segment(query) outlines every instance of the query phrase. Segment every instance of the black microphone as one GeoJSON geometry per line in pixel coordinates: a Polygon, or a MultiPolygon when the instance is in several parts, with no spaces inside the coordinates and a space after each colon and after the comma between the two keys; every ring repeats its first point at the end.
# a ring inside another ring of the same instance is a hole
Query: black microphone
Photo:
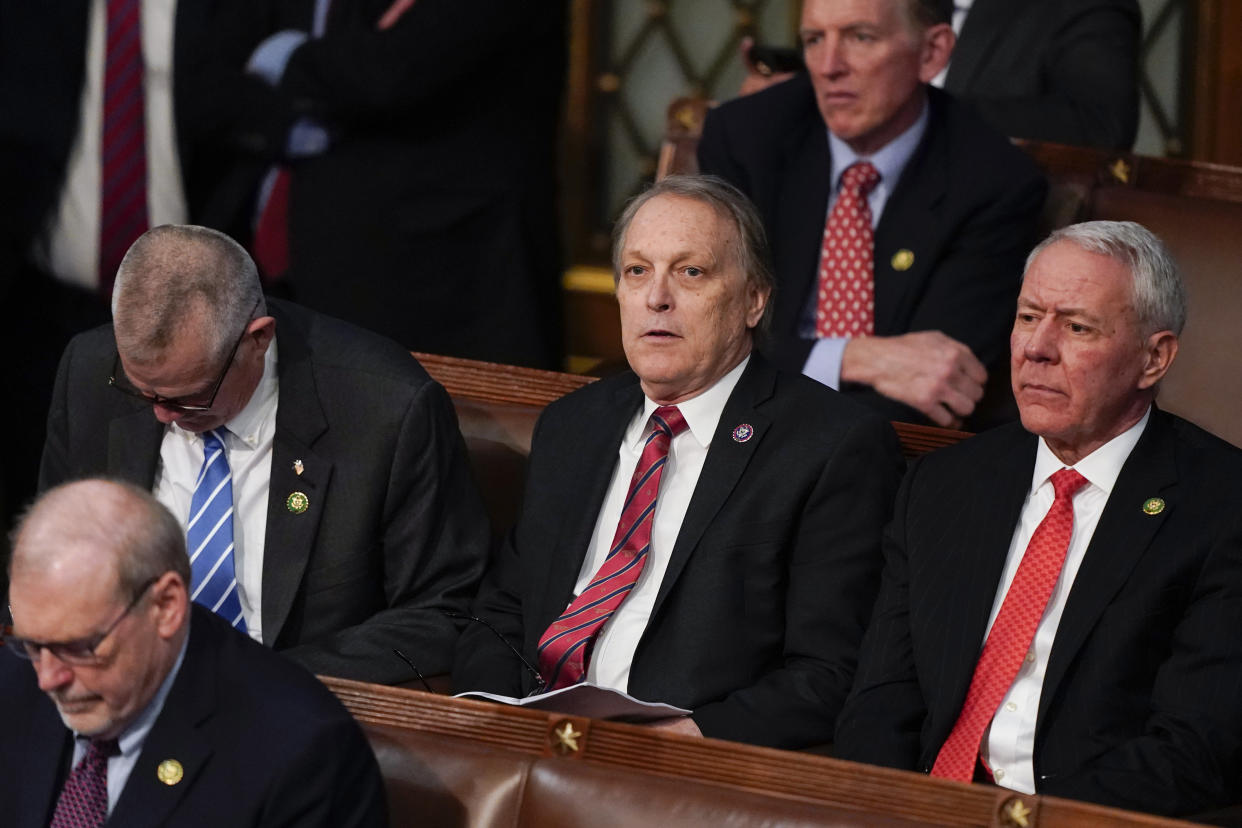
{"type": "Polygon", "coordinates": [[[536,683],[536,687],[529,695],[536,695],[543,692],[546,688],[547,683],[538,671],[507,638],[497,631],[488,621],[472,615],[449,610],[441,610],[446,615],[453,618],[464,619],[481,624],[485,627],[497,638],[502,641],[515,656],[519,659],[536,683]]]}
{"type": "Polygon", "coordinates": [[[416,666],[413,661],[397,648],[393,648],[392,651],[396,655],[411,668],[419,680],[423,685],[428,693],[434,692],[432,688],[421,672],[416,666]]]}

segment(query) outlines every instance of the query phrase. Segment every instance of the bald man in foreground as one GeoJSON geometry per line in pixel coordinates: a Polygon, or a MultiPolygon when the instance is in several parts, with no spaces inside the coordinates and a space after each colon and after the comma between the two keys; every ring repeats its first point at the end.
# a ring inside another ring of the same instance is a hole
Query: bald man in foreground
{"type": "Polygon", "coordinates": [[[302,826],[381,826],[387,824],[382,784],[374,758],[356,723],[326,688],[296,664],[256,643],[187,597],[190,570],[182,527],[150,494],[125,483],[89,479],[51,489],[38,500],[15,530],[8,599],[14,627],[0,653],[0,810],[13,828],[53,825],[302,826]]]}

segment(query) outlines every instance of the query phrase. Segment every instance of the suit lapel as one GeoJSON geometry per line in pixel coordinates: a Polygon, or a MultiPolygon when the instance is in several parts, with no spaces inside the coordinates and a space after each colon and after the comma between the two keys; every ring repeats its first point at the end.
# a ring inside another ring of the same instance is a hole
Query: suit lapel
{"type": "Polygon", "coordinates": [[[827,214],[827,205],[831,187],[831,162],[826,129],[816,109],[812,106],[813,117],[801,133],[791,136],[784,152],[786,159],[780,191],[783,195],[777,205],[774,226],[769,228],[773,236],[772,251],[779,251],[793,261],[776,263],[776,272],[790,274],[796,278],[790,283],[781,285],[775,296],[773,331],[796,331],[806,301],[816,279],[827,214]]]}
{"type": "Polygon", "coordinates": [[[1044,679],[1039,712],[1040,720],[1080,648],[1104,611],[1124,584],[1169,515],[1177,509],[1177,477],[1174,441],[1164,414],[1155,408],[1144,433],[1126,461],[1105,506],[1072,586],[1057,630],[1044,679]],[[1141,507],[1147,499],[1158,494],[1167,504],[1158,516],[1145,514],[1141,507]]]}
{"type": "Polygon", "coordinates": [[[206,610],[193,609],[190,638],[185,657],[162,708],[143,745],[141,752],[109,820],[109,824],[138,828],[153,828],[170,824],[173,812],[194,787],[212,754],[212,745],[201,733],[203,725],[215,710],[216,650],[202,639],[208,631],[203,629],[211,619],[206,618],[206,610]],[[165,784],[157,775],[157,768],[168,759],[180,764],[183,776],[175,784],[165,784]]]}
{"type": "Polygon", "coordinates": [[[582,433],[589,431],[593,436],[580,442],[578,446],[562,447],[576,458],[575,466],[566,477],[565,502],[568,514],[555,543],[549,571],[549,589],[545,592],[551,603],[539,609],[548,622],[540,626],[540,632],[565,610],[587,554],[594,529],[617,462],[619,445],[630,421],[642,404],[643,394],[635,376],[634,381],[614,390],[596,410],[584,412],[582,433]]]}
{"type": "Polygon", "coordinates": [[[38,701],[39,708],[25,718],[30,723],[25,729],[27,734],[21,742],[28,746],[28,753],[25,760],[17,764],[19,778],[12,783],[14,789],[25,791],[26,795],[18,796],[16,812],[12,816],[16,828],[42,828],[46,826],[60,792],[72,754],[72,737],[63,725],[48,699],[44,697],[38,701]]]}
{"type": "Polygon", "coordinates": [[[310,446],[329,428],[317,391],[306,333],[276,307],[272,307],[277,323],[279,389],[265,536],[262,584],[262,617],[264,642],[270,645],[276,642],[290,611],[309,560],[326,502],[333,466],[330,460],[314,452],[310,446]],[[297,473],[294,461],[300,461],[302,473],[297,473]]]}
{"type": "MultiPolygon", "coordinates": [[[[929,593],[950,599],[957,610],[946,615],[944,625],[934,638],[941,644],[941,652],[933,660],[944,666],[944,674],[952,684],[938,697],[954,707],[940,718],[950,727],[964,698],[976,665],[1016,525],[1030,488],[1036,452],[1035,437],[1013,426],[1018,435],[1004,450],[979,458],[970,488],[955,494],[961,499],[958,509],[945,512],[949,523],[963,527],[961,532],[953,530],[951,525],[941,527],[945,536],[955,537],[954,548],[941,550],[945,557],[937,572],[939,587],[929,593]]],[[[928,528],[925,534],[932,536],[932,529],[928,528]]]]}
{"type": "Polygon", "coordinates": [[[875,299],[875,331],[877,335],[889,335],[902,332],[898,322],[909,318],[911,308],[922,294],[924,285],[930,277],[934,257],[933,244],[942,236],[937,227],[937,206],[947,190],[950,155],[946,131],[941,121],[945,118],[939,90],[929,90],[927,104],[930,108],[926,132],[888,198],[875,231],[874,251],[875,299]],[[907,269],[899,270],[893,266],[895,258],[907,269]],[[897,255],[906,250],[913,258],[897,255]]]}
{"type": "Polygon", "coordinates": [[[149,405],[145,404],[130,413],[116,418],[109,423],[107,469],[109,474],[129,481],[143,488],[150,489],[154,483],[165,426],[156,419],[149,405]]]}
{"type": "MultiPolygon", "coordinates": [[[[675,543],[651,613],[652,621],[656,618],[692,553],[698,548],[701,538],[725,504],[764,438],[772,421],[757,409],[773,395],[776,378],[776,371],[756,353],[752,353],[750,362],[725,405],[675,543]],[[750,425],[755,432],[749,440],[741,442],[731,439],[735,426],[744,423],[750,425]]],[[[653,629],[653,623],[649,621],[647,630],[653,629]]]]}
{"type": "Polygon", "coordinates": [[[1014,7],[1026,4],[1022,0],[974,0],[963,27],[960,38],[953,51],[949,69],[945,79],[944,89],[956,94],[964,89],[969,88],[1007,29],[1007,22],[1016,19],[1019,13],[1014,7]]]}

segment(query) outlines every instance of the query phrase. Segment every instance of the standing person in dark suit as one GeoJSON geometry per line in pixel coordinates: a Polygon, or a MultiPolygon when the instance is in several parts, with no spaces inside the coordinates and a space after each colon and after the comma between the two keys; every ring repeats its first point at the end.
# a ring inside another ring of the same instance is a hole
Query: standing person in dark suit
{"type": "Polygon", "coordinates": [[[661,723],[680,732],[790,748],[827,741],[853,672],[859,642],[877,585],[879,532],[889,512],[900,461],[891,426],[817,382],[777,371],[752,349],[754,332],[765,316],[771,285],[758,215],[738,191],[716,178],[669,177],[630,204],[615,230],[614,260],[624,349],[633,372],[586,387],[548,406],[535,431],[524,506],[515,530],[493,563],[474,608],[484,623],[465,628],[453,672],[456,687],[522,695],[542,684],[550,689],[586,680],[692,710],[690,717],[661,723]],[[536,682],[501,636],[538,666],[542,682],[536,682]]]}
{"type": "Polygon", "coordinates": [[[248,66],[259,81],[239,106],[245,111],[237,133],[250,158],[265,166],[275,157],[289,175],[261,191],[254,252],[266,276],[277,275],[286,266],[274,252],[287,243],[287,280],[293,299],[390,337],[410,349],[540,367],[560,367],[560,263],[555,194],[556,133],[565,76],[568,6],[567,0],[441,0],[306,1],[249,3],[239,12],[276,31],[253,53],[248,66]],[[280,197],[287,197],[287,221],[278,218],[280,197]]]}
{"type": "Polygon", "coordinates": [[[456,630],[443,611],[464,611],[481,573],[490,534],[468,467],[450,399],[403,349],[388,340],[288,303],[271,301],[270,316],[253,263],[242,248],[223,234],[197,227],[169,226],[150,230],[128,252],[116,281],[114,324],[75,337],[62,360],[43,458],[42,488],[80,476],[107,473],[151,489],[191,529],[214,486],[198,485],[200,476],[222,451],[231,499],[232,552],[222,564],[237,576],[229,620],[316,672],[380,682],[414,679],[396,648],[427,674],[448,672],[456,630]]]}
{"type": "Polygon", "coordinates": [[[1004,339],[1024,255],[1032,247],[1046,186],[1032,161],[951,98],[925,85],[947,64],[954,43],[947,0],[805,0],[800,33],[809,73],[716,108],[708,115],[699,149],[700,168],[733,182],[756,202],[771,239],[777,283],[772,337],[763,348],[782,369],[797,370],[865,400],[891,418],[958,426],[974,413],[987,385],[1001,404],[1008,395],[1004,378],[1004,339]],[[856,308],[861,316],[856,329],[839,319],[856,308]]]}
{"type": "Polygon", "coordinates": [[[190,570],[183,533],[177,521],[147,492],[113,481],[85,480],[44,493],[16,530],[9,597],[17,638],[6,638],[0,652],[0,797],[6,824],[18,828],[67,825],[163,826],[386,826],[383,784],[374,757],[357,724],[324,686],[299,668],[244,637],[214,615],[188,601],[190,570]]]}
{"type": "Polygon", "coordinates": [[[109,292],[118,261],[129,244],[148,226],[189,221],[228,230],[240,204],[210,206],[215,186],[231,164],[225,140],[231,91],[227,65],[240,65],[254,45],[241,31],[217,32],[215,25],[224,3],[219,0],[187,0],[177,3],[148,0],[68,0],[52,3],[0,0],[0,181],[5,189],[0,207],[0,350],[21,356],[2,369],[5,392],[22,404],[7,407],[4,432],[21,437],[0,443],[0,474],[7,490],[8,509],[0,502],[0,521],[8,525],[10,512],[34,495],[42,437],[57,359],[72,335],[107,321],[109,292]],[[110,112],[122,118],[105,130],[110,112]],[[116,191],[110,169],[121,177],[116,191]]]}
{"type": "Polygon", "coordinates": [[[1005,135],[1067,144],[1126,150],[1134,144],[1139,118],[1138,60],[1142,29],[1138,0],[974,0],[962,4],[968,7],[942,88],[972,105],[988,122],[1005,135]]]}
{"type": "Polygon", "coordinates": [[[910,467],[885,539],[886,568],[855,684],[839,723],[835,755],[967,781],[974,775],[1020,791],[1089,800],[1125,808],[1184,815],[1238,803],[1242,766],[1242,710],[1237,703],[1242,656],[1242,518],[1235,504],[1242,452],[1154,405],[1157,385],[1174,360],[1185,315],[1184,287],[1165,248],[1150,232],[1133,223],[1091,222],[1056,231],[1029,259],[1011,336],[1013,384],[1022,420],[925,457],[910,467]]]}

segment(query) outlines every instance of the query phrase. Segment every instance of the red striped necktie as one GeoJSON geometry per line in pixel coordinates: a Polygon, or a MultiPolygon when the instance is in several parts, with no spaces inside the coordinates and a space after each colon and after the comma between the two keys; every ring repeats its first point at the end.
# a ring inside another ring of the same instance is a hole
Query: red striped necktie
{"type": "Polygon", "coordinates": [[[110,296],[117,269],[128,248],[148,227],[146,135],[145,129],[144,66],[142,48],[140,0],[107,0],[101,174],[99,261],[99,290],[105,296],[110,296]]]}
{"type": "Polygon", "coordinates": [[[672,439],[688,427],[685,419],[674,405],[656,408],[650,419],[651,431],[631,479],[621,517],[608,555],[586,588],[572,601],[564,612],[542,635],[538,649],[539,670],[547,681],[547,690],[553,690],[580,682],[584,679],[594,638],[634,587],[642,571],[649,551],[653,519],[662,473],[666,463],[672,439]]]}
{"type": "Polygon", "coordinates": [[[984,732],[1014,680],[1032,644],[1034,636],[1063,566],[1073,529],[1073,495],[1089,481],[1073,469],[1062,469],[1051,477],[1055,495],[1052,506],[1033,534],[982,649],[958,720],[938,753],[931,775],[966,782],[971,781],[984,732]]]}

